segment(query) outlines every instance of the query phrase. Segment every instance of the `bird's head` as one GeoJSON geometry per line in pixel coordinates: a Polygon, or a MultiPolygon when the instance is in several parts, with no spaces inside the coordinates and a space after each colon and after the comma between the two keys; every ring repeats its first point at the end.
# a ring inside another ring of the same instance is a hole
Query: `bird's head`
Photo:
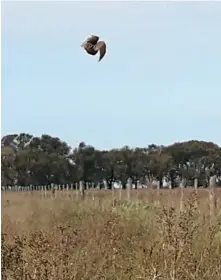
{"type": "Polygon", "coordinates": [[[87,45],[87,40],[85,40],[81,45],[82,49],[83,48],[87,45]]]}

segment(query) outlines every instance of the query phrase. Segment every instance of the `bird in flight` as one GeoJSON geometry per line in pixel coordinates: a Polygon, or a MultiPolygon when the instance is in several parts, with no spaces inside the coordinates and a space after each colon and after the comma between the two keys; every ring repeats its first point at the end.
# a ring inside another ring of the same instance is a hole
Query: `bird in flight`
{"type": "Polygon", "coordinates": [[[92,55],[96,55],[98,52],[98,51],[100,52],[100,56],[98,61],[102,61],[100,60],[105,56],[106,52],[106,45],[104,41],[99,41],[99,37],[94,35],[90,35],[81,45],[81,47],[83,47],[88,54],[92,55]]]}

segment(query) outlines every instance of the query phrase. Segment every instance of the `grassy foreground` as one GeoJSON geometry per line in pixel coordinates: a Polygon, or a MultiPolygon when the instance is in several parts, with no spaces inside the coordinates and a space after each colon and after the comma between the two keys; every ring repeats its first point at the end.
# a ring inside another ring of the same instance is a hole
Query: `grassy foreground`
{"type": "Polygon", "coordinates": [[[29,280],[33,279],[42,280],[93,280],[97,279],[120,280],[192,280],[221,280],[221,192],[217,191],[218,201],[216,214],[211,216],[209,209],[208,194],[206,190],[200,190],[197,196],[189,190],[184,190],[184,206],[180,209],[180,190],[169,191],[165,190],[157,194],[157,190],[133,190],[130,198],[124,190],[120,195],[119,191],[88,191],[84,199],[69,193],[58,193],[54,199],[49,193],[42,197],[42,193],[2,193],[2,280],[29,280]]]}

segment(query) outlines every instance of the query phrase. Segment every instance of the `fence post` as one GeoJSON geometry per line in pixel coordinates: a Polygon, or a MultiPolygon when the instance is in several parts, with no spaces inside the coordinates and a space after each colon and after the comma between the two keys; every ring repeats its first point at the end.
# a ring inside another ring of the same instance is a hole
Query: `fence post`
{"type": "Polygon", "coordinates": [[[92,200],[95,200],[95,184],[93,181],[91,184],[92,198],[92,200]]]}
{"type": "Polygon", "coordinates": [[[121,202],[122,198],[122,186],[123,188],[122,183],[120,180],[119,185],[120,185],[119,188],[119,199],[121,202]]]}
{"type": "Polygon", "coordinates": [[[156,189],[157,187],[157,193],[156,206],[159,206],[160,204],[160,182],[158,181],[155,183],[157,184],[156,189]]]}
{"type": "MultiPolygon", "coordinates": [[[[115,197],[115,193],[114,182],[112,182],[111,185],[112,199],[112,205],[114,206],[116,204],[115,197]]],[[[106,179],[105,181],[107,182],[106,179]]],[[[107,189],[106,187],[105,189],[107,189]]]]}
{"type": "Polygon", "coordinates": [[[127,198],[129,202],[131,200],[131,196],[132,184],[132,180],[133,179],[129,178],[128,177],[126,186],[127,192],[127,198]]]}
{"type": "Polygon", "coordinates": [[[70,186],[71,192],[71,199],[73,199],[74,191],[74,186],[71,182],[70,186]]]}
{"type": "Polygon", "coordinates": [[[45,185],[44,188],[44,196],[46,199],[47,195],[47,185],[45,185]]]}
{"type": "Polygon", "coordinates": [[[75,184],[76,198],[77,199],[78,199],[79,193],[79,186],[77,181],[75,184]]]}
{"type": "Polygon", "coordinates": [[[106,191],[108,188],[108,184],[106,179],[103,180],[104,188],[106,191]]]}
{"type": "Polygon", "coordinates": [[[44,192],[44,186],[41,186],[41,197],[43,200],[44,192]]]}
{"type": "Polygon", "coordinates": [[[195,197],[194,198],[194,203],[197,210],[198,208],[198,178],[195,178],[194,181],[194,193],[195,197]]]}
{"type": "Polygon", "coordinates": [[[66,196],[68,200],[69,197],[69,184],[66,184],[66,196]]]}
{"type": "Polygon", "coordinates": [[[184,206],[184,189],[186,182],[185,178],[184,180],[183,178],[180,183],[180,210],[182,213],[184,206]]]}
{"type": "Polygon", "coordinates": [[[52,198],[55,198],[55,190],[56,192],[54,184],[52,182],[51,184],[51,188],[52,198]]]}
{"type": "Polygon", "coordinates": [[[216,185],[216,175],[212,176],[211,175],[209,182],[209,203],[210,213],[210,217],[212,218],[214,217],[216,213],[217,203],[216,193],[215,189],[216,185]]]}
{"type": "Polygon", "coordinates": [[[85,197],[85,186],[84,181],[80,181],[80,193],[83,200],[85,197]]]}
{"type": "Polygon", "coordinates": [[[194,187],[196,194],[198,190],[198,178],[195,178],[194,181],[194,187]]]}

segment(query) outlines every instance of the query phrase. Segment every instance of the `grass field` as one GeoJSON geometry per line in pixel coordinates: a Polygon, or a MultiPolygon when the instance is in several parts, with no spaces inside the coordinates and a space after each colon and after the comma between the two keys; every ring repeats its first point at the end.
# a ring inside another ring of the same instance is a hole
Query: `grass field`
{"type": "Polygon", "coordinates": [[[12,192],[2,193],[2,280],[27,280],[31,279],[44,280],[93,280],[97,279],[120,280],[142,280],[189,280],[193,279],[202,280],[221,280],[221,191],[217,189],[217,209],[211,212],[207,190],[199,190],[197,195],[188,189],[184,189],[184,200],[180,202],[180,190],[163,190],[159,192],[155,190],[133,190],[130,197],[125,191],[88,191],[83,201],[79,195],[71,193],[57,192],[55,198],[48,192],[43,197],[41,192],[29,193],[22,192],[18,193],[12,192]]]}

